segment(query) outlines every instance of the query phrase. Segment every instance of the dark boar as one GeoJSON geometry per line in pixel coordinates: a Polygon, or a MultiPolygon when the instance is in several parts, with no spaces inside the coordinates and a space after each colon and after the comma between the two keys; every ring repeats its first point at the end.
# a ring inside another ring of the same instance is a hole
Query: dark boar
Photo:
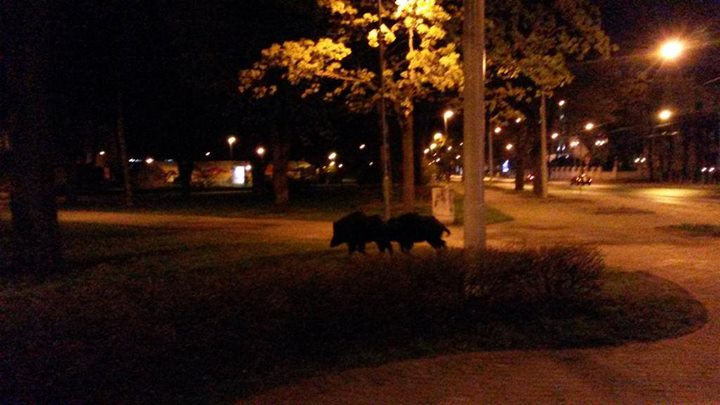
{"type": "Polygon", "coordinates": [[[403,252],[409,252],[412,248],[414,243],[426,241],[437,251],[446,247],[446,243],[442,238],[444,233],[450,234],[450,230],[433,216],[422,216],[416,213],[407,213],[389,220],[387,226],[387,233],[390,240],[398,242],[403,252]]]}
{"type": "Polygon", "coordinates": [[[333,236],[329,247],[334,247],[347,242],[349,253],[351,254],[356,251],[361,253],[365,253],[365,244],[372,242],[377,244],[379,250],[384,253],[386,249],[392,254],[392,246],[388,238],[386,230],[386,225],[380,216],[368,216],[361,212],[357,211],[346,216],[333,223],[333,236]]]}

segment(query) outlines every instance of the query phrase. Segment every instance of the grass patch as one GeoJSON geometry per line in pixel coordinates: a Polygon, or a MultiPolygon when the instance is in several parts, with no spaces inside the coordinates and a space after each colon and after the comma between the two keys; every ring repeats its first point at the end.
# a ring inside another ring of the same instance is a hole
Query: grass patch
{"type": "Polygon", "coordinates": [[[655,214],[655,212],[650,210],[641,209],[623,206],[617,207],[608,207],[598,208],[595,213],[597,215],[648,215],[655,214]]]}
{"type": "Polygon", "coordinates": [[[322,244],[263,241],[211,229],[203,231],[166,227],[148,228],[64,225],[69,260],[78,270],[46,280],[4,280],[0,287],[0,397],[7,402],[221,402],[242,399],[251,393],[304,376],[401,359],[478,350],[577,347],[660,339],[688,333],[703,324],[707,317],[702,306],[678,286],[642,273],[605,272],[598,253],[577,248],[558,248],[509,252],[491,251],[468,263],[460,253],[452,250],[438,256],[421,249],[419,255],[348,257],[344,252],[330,251],[322,244]]]}
{"type": "MultiPolygon", "coordinates": [[[[175,214],[202,216],[264,218],[281,218],[326,221],[333,221],[359,208],[371,215],[383,213],[381,191],[376,187],[326,187],[309,187],[293,190],[289,205],[280,209],[274,206],[271,195],[257,195],[250,192],[197,193],[185,198],[177,192],[149,192],[137,194],[135,207],[131,209],[125,208],[120,197],[116,196],[95,197],[72,204],[63,204],[62,210],[92,210],[116,212],[129,212],[175,214]]],[[[426,190],[420,190],[416,205],[416,211],[424,215],[431,214],[430,198],[426,190]]],[[[492,224],[511,221],[511,217],[494,208],[489,207],[486,216],[487,223],[492,224]]],[[[457,223],[462,225],[463,211],[462,197],[458,196],[455,200],[457,223]]],[[[397,214],[403,212],[401,202],[394,199],[393,212],[397,214]]]]}
{"type": "Polygon", "coordinates": [[[660,227],[663,229],[674,232],[678,232],[688,236],[697,237],[711,237],[720,238],[720,225],[702,224],[682,224],[672,226],[660,227]]]}

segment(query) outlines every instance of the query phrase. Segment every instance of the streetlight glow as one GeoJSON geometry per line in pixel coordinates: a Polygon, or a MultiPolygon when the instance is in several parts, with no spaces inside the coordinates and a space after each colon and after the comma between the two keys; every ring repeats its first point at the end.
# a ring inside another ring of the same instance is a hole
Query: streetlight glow
{"type": "Polygon", "coordinates": [[[437,149],[438,145],[436,143],[432,143],[429,147],[430,150],[432,151],[436,149],[437,149]]]}
{"type": "Polygon", "coordinates": [[[259,146],[256,150],[256,154],[262,158],[266,152],[265,148],[261,146],[259,146]]]}
{"type": "Polygon", "coordinates": [[[664,109],[658,113],[658,118],[663,121],[667,121],[668,120],[672,117],[673,113],[670,109],[664,109]]]}
{"type": "Polygon", "coordinates": [[[450,110],[448,110],[444,112],[443,117],[445,120],[449,120],[450,119],[455,115],[454,111],[450,110]]]}
{"type": "Polygon", "coordinates": [[[361,144],[359,147],[359,150],[363,150],[367,147],[366,146],[365,144],[361,144]]]}
{"type": "Polygon", "coordinates": [[[435,133],[433,137],[434,140],[437,141],[441,140],[443,137],[442,133],[438,132],[439,133],[435,133]]]}
{"type": "Polygon", "coordinates": [[[104,156],[106,153],[105,151],[101,151],[98,153],[100,156],[104,156]]]}
{"type": "Polygon", "coordinates": [[[328,155],[328,159],[332,161],[333,161],[337,158],[337,154],[336,152],[332,152],[328,155]]]}
{"type": "Polygon", "coordinates": [[[233,160],[233,145],[237,142],[237,138],[234,136],[230,136],[227,138],[227,142],[229,146],[229,156],[230,160],[233,160]]]}
{"type": "Polygon", "coordinates": [[[551,139],[555,140],[559,137],[559,133],[556,132],[551,135],[551,139]]]}
{"type": "Polygon", "coordinates": [[[426,155],[430,153],[430,149],[428,148],[427,147],[424,151],[425,156],[426,155]]]}
{"type": "Polygon", "coordinates": [[[566,100],[561,100],[558,102],[558,106],[561,107],[565,106],[566,102],[566,100]]]}
{"type": "Polygon", "coordinates": [[[514,147],[514,145],[512,144],[507,144],[506,146],[506,150],[509,151],[511,151],[514,147]]]}
{"type": "Polygon", "coordinates": [[[523,119],[519,117],[520,118],[518,118],[514,121],[518,124],[521,123],[523,119]]]}
{"type": "Polygon", "coordinates": [[[668,41],[661,45],[659,52],[661,58],[668,61],[675,60],[680,57],[684,50],[685,46],[683,42],[677,39],[673,39],[668,41]]]}
{"type": "Polygon", "coordinates": [[[145,163],[149,165],[153,163],[154,163],[155,160],[151,157],[147,157],[149,158],[146,158],[145,163]]]}
{"type": "Polygon", "coordinates": [[[495,134],[498,134],[502,132],[502,128],[500,127],[496,127],[494,130],[495,134]]]}
{"type": "Polygon", "coordinates": [[[584,130],[590,131],[594,129],[595,128],[595,124],[591,122],[587,123],[584,128],[586,129],[584,130]]]}

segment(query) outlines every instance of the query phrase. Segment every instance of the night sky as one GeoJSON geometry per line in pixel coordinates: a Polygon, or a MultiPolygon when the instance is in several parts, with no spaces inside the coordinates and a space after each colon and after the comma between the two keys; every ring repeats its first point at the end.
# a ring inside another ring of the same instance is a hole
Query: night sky
{"type": "MultiPolygon", "coordinates": [[[[247,116],[248,109],[236,92],[238,70],[249,65],[258,56],[260,49],[275,41],[317,35],[319,22],[313,12],[312,0],[285,1],[279,0],[249,1],[238,0],[114,1],[103,2],[80,0],[73,2],[59,14],[56,53],[57,63],[53,79],[53,92],[61,110],[57,121],[61,131],[69,134],[112,133],[118,109],[118,97],[122,97],[130,154],[137,157],[152,156],[163,158],[199,158],[207,150],[221,155],[225,149],[224,138],[231,133],[240,135],[248,154],[252,145],[263,141],[262,127],[247,116]]],[[[677,35],[693,37],[703,46],[695,51],[708,76],[715,74],[713,67],[720,65],[720,0],[670,1],[653,1],[597,0],[603,14],[603,25],[619,49],[618,56],[646,53],[662,38],[677,35]]],[[[351,116],[339,119],[334,131],[344,134],[358,128],[351,116]]],[[[362,134],[353,134],[354,142],[373,137],[375,129],[364,124],[362,134]]],[[[68,154],[78,153],[71,141],[71,147],[65,145],[68,154]]]]}

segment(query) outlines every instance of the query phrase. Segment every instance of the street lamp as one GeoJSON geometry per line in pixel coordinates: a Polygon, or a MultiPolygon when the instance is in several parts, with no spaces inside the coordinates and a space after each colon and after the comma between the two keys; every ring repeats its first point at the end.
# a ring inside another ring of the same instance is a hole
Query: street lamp
{"type": "Polygon", "coordinates": [[[560,134],[556,132],[551,135],[551,139],[555,140],[558,139],[559,135],[560,134]]]}
{"type": "Polygon", "coordinates": [[[658,114],[658,118],[662,121],[668,121],[673,115],[673,114],[672,110],[668,109],[662,109],[658,114]]]}
{"type": "Polygon", "coordinates": [[[514,145],[512,144],[507,144],[506,146],[506,150],[509,151],[511,151],[514,147],[514,145]]]}
{"type": "Polygon", "coordinates": [[[233,145],[237,142],[237,138],[234,136],[230,136],[227,138],[227,142],[229,146],[229,152],[230,160],[233,160],[233,145]]]}
{"type": "Polygon", "coordinates": [[[263,158],[266,152],[266,150],[264,147],[260,146],[256,149],[256,154],[261,158],[263,158]]]}
{"type": "Polygon", "coordinates": [[[502,128],[500,127],[496,127],[494,130],[495,134],[500,134],[502,132],[502,128]]]}
{"type": "Polygon", "coordinates": [[[336,152],[332,152],[328,155],[328,159],[332,161],[333,161],[337,158],[337,154],[336,152]]]}
{"type": "Polygon", "coordinates": [[[595,124],[591,122],[588,122],[584,127],[584,128],[586,131],[590,131],[594,129],[595,128],[595,124]]]}
{"type": "Polygon", "coordinates": [[[558,106],[560,107],[564,107],[566,104],[566,100],[561,100],[558,102],[558,106]]]}
{"type": "Polygon", "coordinates": [[[668,61],[672,61],[678,59],[685,50],[685,44],[681,41],[677,39],[669,40],[662,44],[659,50],[659,56],[664,60],[668,61]]]}
{"type": "Polygon", "coordinates": [[[448,136],[449,136],[448,125],[448,120],[452,118],[455,114],[454,111],[450,110],[446,110],[443,115],[444,123],[445,135],[448,136]]]}
{"type": "Polygon", "coordinates": [[[442,133],[438,132],[439,133],[435,133],[432,140],[439,141],[443,139],[443,137],[442,133]]]}

